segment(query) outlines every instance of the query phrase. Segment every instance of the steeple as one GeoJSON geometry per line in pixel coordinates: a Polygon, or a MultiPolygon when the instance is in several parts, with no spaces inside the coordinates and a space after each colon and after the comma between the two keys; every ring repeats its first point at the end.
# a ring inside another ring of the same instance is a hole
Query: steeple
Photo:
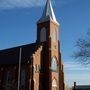
{"type": "Polygon", "coordinates": [[[58,24],[58,23],[55,16],[54,11],[52,7],[51,0],[47,0],[44,10],[42,16],[39,20],[38,23],[44,22],[47,21],[52,21],[58,24]]]}

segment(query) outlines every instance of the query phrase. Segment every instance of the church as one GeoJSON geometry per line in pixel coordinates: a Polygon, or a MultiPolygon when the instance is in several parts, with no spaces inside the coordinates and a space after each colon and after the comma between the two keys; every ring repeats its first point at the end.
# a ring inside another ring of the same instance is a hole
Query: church
{"type": "Polygon", "coordinates": [[[60,48],[59,33],[59,24],[55,16],[53,8],[50,0],[47,0],[46,3],[43,13],[41,17],[37,22],[37,37],[36,42],[31,44],[25,45],[20,46],[7,49],[3,50],[0,50],[0,90],[65,90],[64,87],[64,75],[63,64],[61,58],[60,48]]]}

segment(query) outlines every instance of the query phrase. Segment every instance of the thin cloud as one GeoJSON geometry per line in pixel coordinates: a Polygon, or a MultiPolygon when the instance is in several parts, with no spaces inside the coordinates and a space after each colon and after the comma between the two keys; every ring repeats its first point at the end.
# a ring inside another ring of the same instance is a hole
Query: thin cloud
{"type": "MultiPolygon", "coordinates": [[[[41,6],[45,4],[46,0],[0,0],[0,9],[7,9],[20,8],[27,8],[34,7],[41,6]]],[[[67,4],[67,1],[65,0],[52,0],[52,3],[56,5],[60,5],[67,4]]]]}
{"type": "Polygon", "coordinates": [[[45,0],[0,0],[0,9],[6,9],[19,8],[27,8],[31,7],[40,6],[44,4],[45,2],[45,0]]]}
{"type": "Polygon", "coordinates": [[[66,83],[70,84],[68,85],[73,85],[73,83],[74,81],[78,83],[79,84],[83,84],[81,85],[85,84],[83,85],[88,84],[86,85],[90,84],[90,80],[89,76],[90,78],[90,73],[89,72],[87,73],[73,73],[69,74],[71,73],[65,74],[65,79],[66,83]]]}
{"type": "Polygon", "coordinates": [[[90,65],[87,65],[86,67],[76,63],[77,62],[66,62],[64,63],[65,75],[65,82],[69,84],[70,86],[73,85],[74,80],[75,82],[76,80],[77,84],[90,84],[90,77],[89,79],[90,73],[90,65]]]}
{"type": "Polygon", "coordinates": [[[74,62],[65,62],[64,65],[64,69],[69,71],[70,70],[80,70],[78,71],[82,70],[86,70],[90,71],[90,65],[85,66],[87,67],[81,65],[74,62]]]}

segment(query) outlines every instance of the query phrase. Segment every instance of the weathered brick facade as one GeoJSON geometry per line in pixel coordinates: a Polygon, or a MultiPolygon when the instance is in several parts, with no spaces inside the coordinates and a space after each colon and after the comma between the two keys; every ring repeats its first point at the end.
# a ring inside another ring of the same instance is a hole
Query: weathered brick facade
{"type": "MultiPolygon", "coordinates": [[[[53,20],[49,19],[39,20],[37,23],[37,39],[35,43],[21,46],[8,49],[0,51],[0,90],[17,90],[18,82],[19,59],[20,53],[20,48],[21,50],[21,57],[20,74],[20,90],[64,90],[64,78],[63,65],[61,59],[60,47],[59,34],[59,24],[53,20]]],[[[50,0],[47,0],[46,6],[47,9],[52,8],[47,5],[51,5],[49,1],[50,0]]],[[[50,15],[49,13],[48,17],[50,15]]]]}

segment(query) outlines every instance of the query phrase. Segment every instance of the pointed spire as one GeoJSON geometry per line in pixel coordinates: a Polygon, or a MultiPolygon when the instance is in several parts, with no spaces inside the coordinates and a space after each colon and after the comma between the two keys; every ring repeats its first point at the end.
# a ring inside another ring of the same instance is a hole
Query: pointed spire
{"type": "Polygon", "coordinates": [[[47,21],[51,21],[51,20],[55,22],[56,23],[58,23],[55,16],[54,12],[52,7],[51,0],[47,0],[44,10],[42,16],[38,22],[39,23],[47,21]]]}

